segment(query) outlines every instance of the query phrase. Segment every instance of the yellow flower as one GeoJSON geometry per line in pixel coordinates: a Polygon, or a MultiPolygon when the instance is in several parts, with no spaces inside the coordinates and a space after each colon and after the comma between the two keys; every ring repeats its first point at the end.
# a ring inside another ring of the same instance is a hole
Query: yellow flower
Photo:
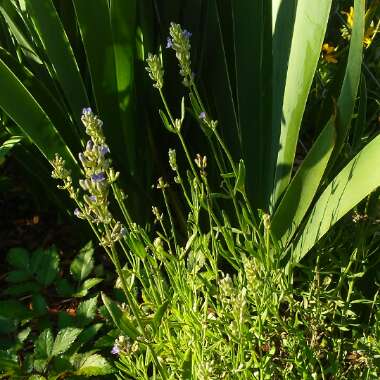
{"type": "Polygon", "coordinates": [[[324,43],[322,47],[322,58],[328,63],[334,63],[334,64],[338,62],[336,55],[336,53],[337,47],[331,46],[327,43],[324,43]]]}
{"type": "Polygon", "coordinates": [[[346,21],[349,27],[352,29],[353,24],[354,10],[353,6],[351,6],[349,10],[349,12],[342,11],[341,13],[346,15],[347,19],[346,21]]]}
{"type": "MultiPolygon", "coordinates": [[[[379,22],[376,27],[374,26],[373,22],[372,22],[365,32],[364,35],[363,41],[363,45],[367,48],[370,46],[374,38],[377,33],[379,25],[379,22]]],[[[351,5],[348,12],[342,11],[341,13],[346,15],[346,22],[350,29],[352,29],[353,25],[354,9],[351,5]]],[[[350,35],[351,33],[347,28],[346,26],[342,26],[341,31],[342,37],[346,39],[350,39],[350,35]]]]}
{"type": "Polygon", "coordinates": [[[378,31],[379,23],[375,29],[373,22],[371,24],[366,31],[364,36],[363,43],[366,48],[368,48],[371,44],[374,38],[378,31]]]}

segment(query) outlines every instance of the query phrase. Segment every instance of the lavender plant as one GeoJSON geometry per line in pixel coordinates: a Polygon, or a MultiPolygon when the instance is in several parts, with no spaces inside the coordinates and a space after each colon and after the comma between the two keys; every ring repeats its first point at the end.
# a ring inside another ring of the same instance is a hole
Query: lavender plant
{"type": "Polygon", "coordinates": [[[76,188],[62,158],[57,156],[53,162],[53,177],[63,181],[61,186],[77,204],[75,215],[88,222],[115,267],[118,278],[116,284],[124,293],[126,303],[118,304],[102,294],[103,302],[120,333],[111,352],[118,357],[119,379],[307,379],[326,378],[332,364],[336,365],[339,380],[354,373],[373,378],[378,375],[370,344],[365,344],[359,354],[358,365],[346,366],[345,357],[355,345],[341,346],[337,354],[330,353],[336,343],[331,322],[343,318],[338,306],[342,298],[340,282],[333,290],[328,280],[320,281],[321,270],[317,264],[309,285],[307,302],[304,295],[305,289],[294,289],[294,269],[281,266],[282,248],[271,236],[271,216],[260,211],[254,212],[246,195],[244,161],[235,162],[218,131],[218,122],[211,117],[198,91],[191,68],[191,33],[172,23],[166,48],[173,49],[177,57],[183,84],[187,88],[188,100],[182,97],[180,117],[176,117],[168,105],[164,92],[165,77],[162,55],[148,55],[147,70],[161,98],[164,110],[159,111],[165,127],[178,138],[189,168],[184,171],[177,161],[177,151],[169,149],[169,163],[173,173],[173,179],[159,178],[156,187],[162,194],[165,211],[154,205],[155,227],[150,233],[132,220],[125,205],[125,197],[117,182],[119,174],[112,166],[100,119],[87,108],[83,110],[82,121],[90,138],[84,151],[79,155],[84,177],[76,188]],[[186,115],[186,102],[191,105],[191,112],[208,139],[213,161],[200,154],[192,157],[183,134],[186,115]],[[179,235],[175,212],[167,189],[175,183],[187,208],[186,236],[179,235]],[[221,187],[215,192],[208,179],[209,165],[220,173],[221,187]],[[119,213],[111,207],[113,203],[119,207],[119,213]],[[230,205],[233,213],[226,211],[230,205]],[[121,220],[114,215],[123,215],[121,220]]]}

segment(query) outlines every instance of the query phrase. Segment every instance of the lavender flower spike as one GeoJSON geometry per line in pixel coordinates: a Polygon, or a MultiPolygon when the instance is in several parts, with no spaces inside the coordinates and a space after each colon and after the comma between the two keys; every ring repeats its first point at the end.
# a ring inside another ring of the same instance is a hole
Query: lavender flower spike
{"type": "Polygon", "coordinates": [[[104,172],[99,172],[101,173],[93,174],[91,177],[91,179],[94,183],[98,183],[104,181],[106,179],[105,174],[104,172]]]}

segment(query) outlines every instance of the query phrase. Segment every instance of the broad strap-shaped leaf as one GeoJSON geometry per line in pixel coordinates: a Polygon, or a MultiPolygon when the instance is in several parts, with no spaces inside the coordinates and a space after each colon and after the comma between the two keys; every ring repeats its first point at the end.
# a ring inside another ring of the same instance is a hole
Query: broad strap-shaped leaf
{"type": "Polygon", "coordinates": [[[49,118],[28,90],[0,58],[0,75],[1,79],[0,100],[0,106],[18,126],[22,132],[31,142],[35,144],[44,156],[51,161],[56,153],[60,154],[66,161],[68,167],[76,172],[79,170],[75,159],[49,118]]]}
{"type": "MultiPolygon", "coordinates": [[[[128,98],[128,91],[131,91],[131,82],[132,78],[125,77],[121,72],[122,69],[132,69],[122,67],[123,62],[128,65],[132,64],[130,61],[130,51],[123,57],[124,49],[128,48],[125,44],[125,35],[121,36],[121,41],[119,45],[115,47],[108,0],[91,0],[91,6],[89,6],[88,0],[73,0],[75,10],[84,47],[86,54],[96,106],[101,119],[104,121],[104,130],[108,143],[112,148],[112,152],[118,167],[127,171],[128,169],[127,161],[125,159],[126,149],[135,149],[134,141],[127,141],[124,128],[121,128],[121,114],[119,103],[120,99],[124,99],[124,104],[126,111],[130,104],[128,98]],[[115,49],[118,53],[118,66],[116,66],[115,49]],[[118,72],[124,76],[118,81],[118,72]],[[125,94],[119,94],[124,86],[125,94]]],[[[113,6],[117,6],[118,2],[113,2],[113,6]]]]}
{"type": "MultiPolygon", "coordinates": [[[[346,70],[341,93],[337,105],[338,112],[337,116],[338,128],[337,143],[334,150],[334,159],[337,158],[346,140],[350,127],[350,123],[355,104],[356,97],[360,81],[362,60],[362,50],[364,34],[365,13],[365,0],[354,0],[354,12],[353,27],[351,33],[351,41],[346,70]]],[[[330,163],[331,167],[334,163],[330,163]]]]}
{"type": "Polygon", "coordinates": [[[339,132],[346,133],[347,128],[352,116],[354,105],[356,100],[357,90],[360,78],[361,66],[357,61],[361,62],[363,33],[364,8],[360,6],[360,0],[356,0],[357,12],[358,17],[353,29],[354,34],[351,40],[349,54],[349,60],[346,68],[345,75],[340,94],[336,108],[336,115],[333,115],[327,123],[297,172],[287,189],[274,215],[271,226],[273,234],[284,246],[288,243],[299,226],[308,210],[319,187],[327,166],[331,159],[339,132]],[[350,59],[354,60],[356,64],[350,64],[350,59]]]}
{"type": "Polygon", "coordinates": [[[237,101],[238,120],[242,138],[243,154],[247,172],[247,184],[248,194],[256,208],[268,209],[273,174],[268,157],[270,156],[272,140],[271,123],[272,85],[272,35],[271,24],[272,16],[271,1],[265,0],[257,0],[255,1],[234,1],[232,5],[235,44],[237,101]]]}
{"type": "Polygon", "coordinates": [[[136,23],[137,9],[136,0],[110,0],[110,15],[115,65],[116,83],[121,120],[121,130],[124,135],[124,141],[128,144],[125,152],[128,158],[129,166],[131,173],[134,173],[136,169],[136,152],[135,145],[136,137],[135,114],[135,91],[134,87],[135,69],[134,65],[136,44],[136,23]]]}
{"type": "Polygon", "coordinates": [[[41,79],[23,65],[4,49],[0,48],[0,58],[27,89],[48,116],[68,146],[75,151],[79,151],[81,147],[80,142],[80,136],[78,132],[77,126],[74,125],[67,112],[57,100],[54,94],[46,87],[43,79],[41,79]]]}
{"type": "Polygon", "coordinates": [[[336,119],[332,117],[327,124],[304,160],[297,173],[291,182],[284,195],[275,213],[271,222],[271,230],[274,237],[284,245],[290,240],[302,221],[311,203],[320,184],[321,179],[331,156],[336,138],[336,132],[334,123],[336,119]]]}
{"type": "Polygon", "coordinates": [[[273,134],[276,139],[280,128],[280,139],[273,142],[279,144],[275,147],[278,151],[277,158],[271,202],[272,207],[275,206],[289,183],[303,114],[319,58],[320,52],[326,29],[332,0],[321,0],[317,1],[299,0],[295,5],[293,1],[276,1],[277,5],[274,13],[276,22],[274,29],[274,46],[273,111],[273,134]],[[289,13],[295,21],[292,32],[287,26],[283,34],[284,24],[289,25],[288,17],[284,18],[289,13]],[[288,42],[288,38],[292,38],[290,47],[288,42]],[[294,6],[296,14],[294,19],[293,10],[294,6]]]}
{"type": "Polygon", "coordinates": [[[312,209],[302,234],[293,251],[293,262],[299,262],[305,255],[326,232],[343,216],[365,197],[377,188],[380,184],[380,170],[374,170],[374,163],[380,162],[380,134],[361,150],[331,182],[326,188],[312,209]]]}
{"type": "Polygon", "coordinates": [[[83,108],[88,106],[89,102],[79,69],[64,29],[54,6],[52,0],[29,0],[26,2],[27,10],[32,19],[41,41],[45,49],[46,55],[54,70],[57,80],[65,95],[65,99],[70,106],[73,116],[79,127],[81,126],[80,115],[83,108]]]}
{"type": "Polygon", "coordinates": [[[24,22],[24,19],[20,15],[16,7],[15,2],[8,0],[0,0],[0,11],[4,18],[9,28],[17,42],[19,47],[21,48],[24,54],[34,60],[36,63],[41,64],[43,63],[39,57],[35,49],[30,40],[30,36],[27,31],[27,27],[24,22]]]}
{"type": "Polygon", "coordinates": [[[224,141],[231,151],[235,160],[241,156],[241,138],[238,124],[234,91],[232,87],[232,80],[228,66],[230,63],[227,49],[230,48],[224,44],[228,38],[232,40],[232,32],[231,21],[232,17],[230,7],[226,2],[220,3],[215,0],[210,2],[207,22],[206,20],[207,29],[204,31],[205,35],[205,49],[207,52],[207,58],[202,63],[202,74],[206,80],[207,91],[210,102],[215,104],[216,110],[216,114],[224,141]],[[230,29],[226,26],[228,21],[230,29]],[[231,19],[225,20],[228,16],[231,19]]]}

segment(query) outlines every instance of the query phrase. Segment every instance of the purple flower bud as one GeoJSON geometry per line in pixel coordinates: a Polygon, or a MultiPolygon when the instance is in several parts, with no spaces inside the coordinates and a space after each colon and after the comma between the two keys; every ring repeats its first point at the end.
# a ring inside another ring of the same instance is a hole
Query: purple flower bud
{"type": "Polygon", "coordinates": [[[103,172],[99,172],[101,173],[94,174],[91,176],[91,180],[95,183],[98,183],[104,181],[106,177],[105,178],[105,173],[103,172]]]}
{"type": "Polygon", "coordinates": [[[89,198],[92,202],[96,202],[97,198],[95,195],[91,195],[89,198]]]}
{"type": "Polygon", "coordinates": [[[206,118],[206,114],[204,111],[199,114],[199,119],[204,120],[206,118]]]}
{"type": "Polygon", "coordinates": [[[74,210],[74,215],[79,218],[81,214],[80,210],[77,208],[74,210]]]}
{"type": "Polygon", "coordinates": [[[90,151],[91,150],[92,150],[94,144],[92,140],[89,140],[86,145],[86,150],[90,151]]]}
{"type": "Polygon", "coordinates": [[[192,33],[188,31],[185,29],[184,29],[182,33],[185,38],[189,39],[192,35],[192,33]]]}
{"type": "Polygon", "coordinates": [[[103,156],[104,156],[108,153],[110,153],[110,151],[107,145],[102,145],[99,149],[99,153],[103,156]]]}
{"type": "Polygon", "coordinates": [[[167,41],[166,48],[168,48],[168,49],[173,47],[173,43],[171,38],[169,37],[167,37],[167,41]]]}
{"type": "Polygon", "coordinates": [[[79,153],[79,158],[80,160],[83,164],[87,161],[83,153],[79,153]]]}
{"type": "Polygon", "coordinates": [[[83,108],[82,113],[83,116],[87,115],[92,114],[92,109],[89,107],[85,108],[83,108]]]}
{"type": "Polygon", "coordinates": [[[113,355],[118,355],[120,352],[120,347],[119,349],[118,345],[115,344],[112,349],[111,352],[113,355]]]}

